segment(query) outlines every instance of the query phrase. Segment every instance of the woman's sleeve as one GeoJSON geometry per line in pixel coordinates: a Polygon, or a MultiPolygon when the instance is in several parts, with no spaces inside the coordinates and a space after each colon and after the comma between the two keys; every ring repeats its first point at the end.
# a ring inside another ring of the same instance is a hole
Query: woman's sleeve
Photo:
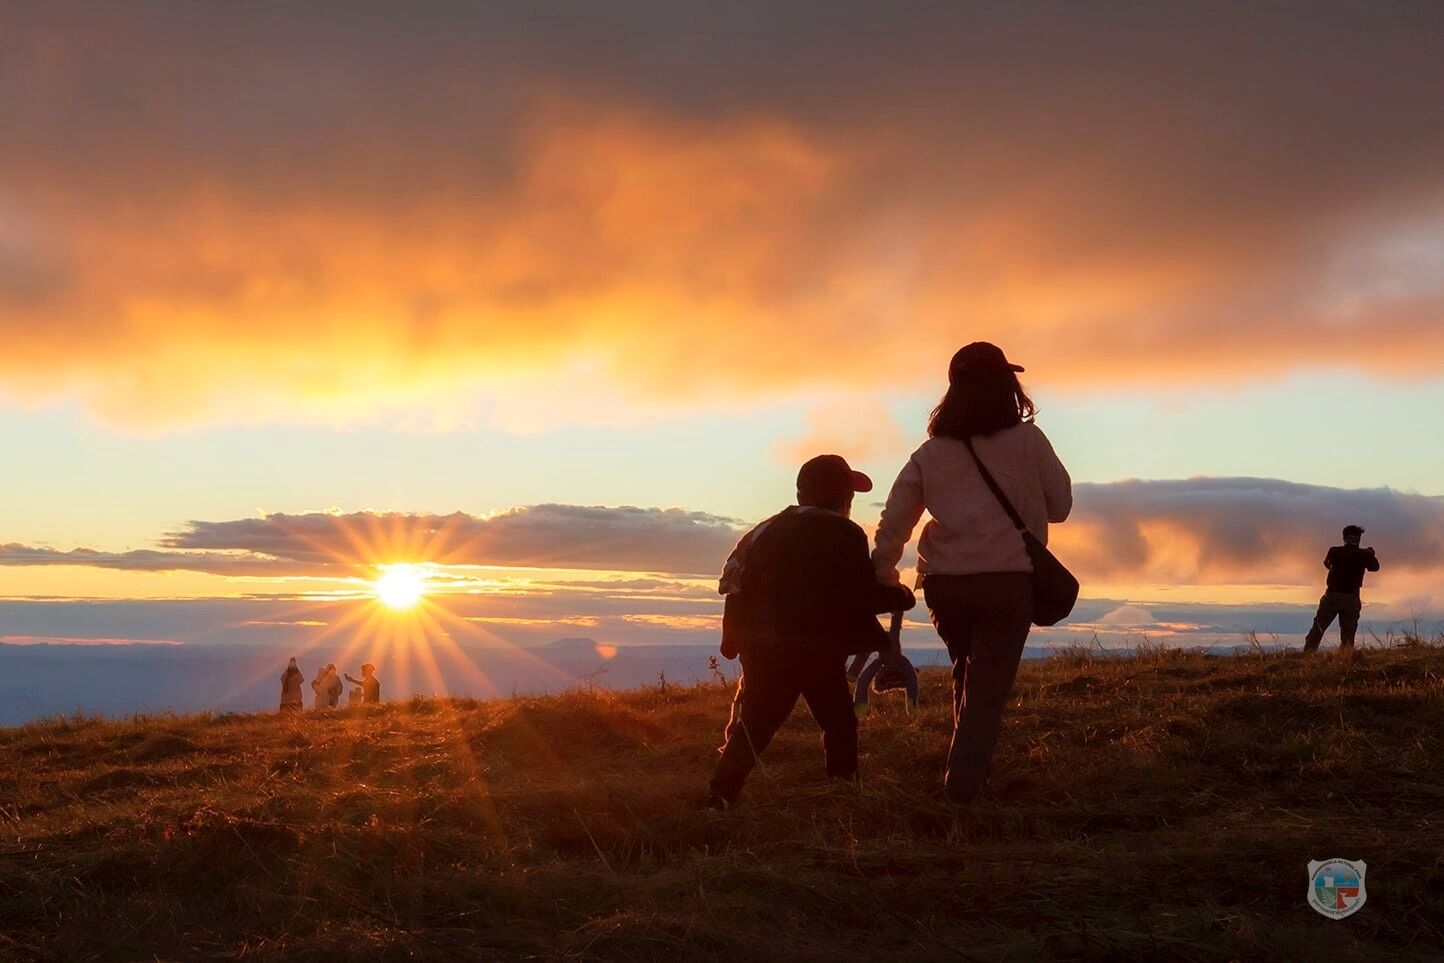
{"type": "Polygon", "coordinates": [[[925,507],[921,469],[914,455],[901,470],[891,489],[877,527],[875,537],[876,546],[872,554],[873,569],[881,582],[895,584],[900,581],[897,566],[925,507]]]}
{"type": "Polygon", "coordinates": [[[1071,511],[1073,500],[1070,476],[1044,433],[1040,429],[1037,434],[1041,445],[1038,462],[1040,480],[1044,496],[1047,515],[1047,520],[1051,523],[1061,523],[1067,519],[1071,511]]]}

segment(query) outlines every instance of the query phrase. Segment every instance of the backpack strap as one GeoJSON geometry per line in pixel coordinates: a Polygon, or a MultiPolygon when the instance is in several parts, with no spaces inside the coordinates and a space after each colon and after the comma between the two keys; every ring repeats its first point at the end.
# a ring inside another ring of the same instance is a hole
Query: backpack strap
{"type": "Polygon", "coordinates": [[[1028,530],[1026,525],[998,484],[978,455],[974,448],[970,437],[964,437],[963,441],[974,461],[983,480],[1004,510],[1017,530],[1026,533],[1028,530]]]}

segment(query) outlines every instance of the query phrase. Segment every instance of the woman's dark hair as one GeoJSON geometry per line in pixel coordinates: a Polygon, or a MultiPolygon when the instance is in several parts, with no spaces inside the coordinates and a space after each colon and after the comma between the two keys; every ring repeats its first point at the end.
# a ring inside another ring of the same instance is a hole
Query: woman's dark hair
{"type": "Polygon", "coordinates": [[[1032,419],[1036,413],[1036,406],[1023,390],[1015,372],[1004,369],[975,373],[959,373],[929,418],[928,436],[960,439],[991,434],[1032,419]]]}

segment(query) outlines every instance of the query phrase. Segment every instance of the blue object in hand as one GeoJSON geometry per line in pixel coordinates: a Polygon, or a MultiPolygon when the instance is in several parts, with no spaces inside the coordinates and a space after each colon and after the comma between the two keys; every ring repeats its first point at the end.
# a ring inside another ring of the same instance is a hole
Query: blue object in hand
{"type": "Polygon", "coordinates": [[[891,644],[889,648],[878,653],[878,657],[862,669],[863,656],[856,657],[849,669],[849,675],[857,678],[854,700],[854,712],[860,717],[868,712],[870,691],[881,692],[899,688],[905,689],[909,710],[917,707],[919,695],[919,684],[916,669],[902,652],[900,644],[900,635],[903,612],[892,612],[889,630],[891,644]]]}

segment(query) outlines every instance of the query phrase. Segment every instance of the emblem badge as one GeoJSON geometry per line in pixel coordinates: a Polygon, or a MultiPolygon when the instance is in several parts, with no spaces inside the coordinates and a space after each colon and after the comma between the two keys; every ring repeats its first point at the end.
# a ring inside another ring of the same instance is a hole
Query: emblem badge
{"type": "Polygon", "coordinates": [[[1308,902],[1319,913],[1335,919],[1341,919],[1351,915],[1363,906],[1366,900],[1365,881],[1366,862],[1359,860],[1349,860],[1334,858],[1322,861],[1312,861],[1308,863],[1309,879],[1308,902]]]}

